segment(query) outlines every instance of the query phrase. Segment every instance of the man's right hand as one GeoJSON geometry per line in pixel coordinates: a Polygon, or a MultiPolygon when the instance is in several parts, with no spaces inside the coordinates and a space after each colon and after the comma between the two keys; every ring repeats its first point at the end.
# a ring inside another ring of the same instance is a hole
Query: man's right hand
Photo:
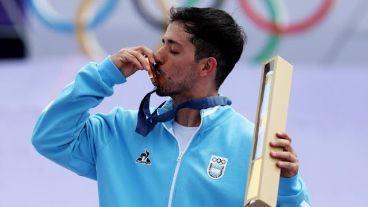
{"type": "Polygon", "coordinates": [[[110,57],[115,65],[126,78],[135,73],[136,71],[141,70],[148,70],[149,66],[145,58],[146,57],[148,57],[149,61],[153,64],[155,62],[152,50],[146,47],[142,46],[137,46],[139,47],[124,48],[110,57]]]}

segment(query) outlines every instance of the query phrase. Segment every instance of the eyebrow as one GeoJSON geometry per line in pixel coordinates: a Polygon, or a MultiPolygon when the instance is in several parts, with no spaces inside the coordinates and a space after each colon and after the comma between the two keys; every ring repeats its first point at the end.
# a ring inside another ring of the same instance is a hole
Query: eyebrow
{"type": "Polygon", "coordinates": [[[174,40],[170,39],[166,39],[166,41],[163,37],[162,40],[163,44],[165,41],[170,44],[174,44],[179,46],[182,47],[182,45],[178,42],[174,40]]]}

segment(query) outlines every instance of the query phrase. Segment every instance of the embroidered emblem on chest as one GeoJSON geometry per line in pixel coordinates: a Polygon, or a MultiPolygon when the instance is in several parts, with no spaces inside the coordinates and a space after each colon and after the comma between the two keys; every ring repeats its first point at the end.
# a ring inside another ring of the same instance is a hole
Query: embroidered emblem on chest
{"type": "Polygon", "coordinates": [[[151,161],[149,157],[149,153],[150,154],[148,150],[146,148],[143,153],[142,152],[138,158],[137,158],[136,162],[141,164],[150,165],[151,165],[151,161]]]}
{"type": "Polygon", "coordinates": [[[224,176],[225,171],[228,161],[228,159],[226,158],[214,155],[212,155],[210,160],[209,163],[207,171],[208,176],[213,179],[219,179],[224,176]]]}

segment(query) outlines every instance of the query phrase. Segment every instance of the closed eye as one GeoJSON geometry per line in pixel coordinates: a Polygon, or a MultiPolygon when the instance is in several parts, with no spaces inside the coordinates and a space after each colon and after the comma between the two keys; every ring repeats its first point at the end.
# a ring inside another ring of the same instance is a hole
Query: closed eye
{"type": "Polygon", "coordinates": [[[179,53],[179,52],[171,50],[169,52],[174,55],[180,54],[179,53]]]}
{"type": "Polygon", "coordinates": [[[170,54],[176,55],[179,54],[179,51],[176,50],[179,48],[181,48],[181,44],[180,44],[177,42],[173,40],[169,39],[165,40],[163,37],[162,40],[161,39],[163,45],[167,44],[168,45],[170,54]]]}

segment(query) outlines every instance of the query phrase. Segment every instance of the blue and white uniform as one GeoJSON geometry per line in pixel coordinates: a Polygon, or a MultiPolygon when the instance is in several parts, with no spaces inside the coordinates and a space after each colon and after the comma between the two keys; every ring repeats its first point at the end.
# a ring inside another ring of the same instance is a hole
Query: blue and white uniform
{"type": "MultiPolygon", "coordinates": [[[[248,169],[251,156],[252,137],[254,124],[235,111],[231,106],[220,106],[201,110],[201,122],[188,143],[188,147],[180,153],[173,129],[173,121],[158,123],[152,131],[145,137],[135,132],[137,120],[137,111],[128,110],[118,107],[107,114],[90,115],[89,109],[97,106],[104,98],[113,94],[113,86],[127,81],[112,62],[111,58],[106,58],[101,64],[91,63],[85,66],[78,74],[74,82],[66,86],[59,96],[42,112],[34,129],[32,141],[37,150],[43,155],[55,162],[81,175],[97,181],[101,207],[134,206],[176,207],[217,206],[243,206],[248,169]]],[[[278,207],[290,207],[304,205],[309,203],[308,194],[301,178],[295,176],[291,178],[281,178],[278,199],[278,207]]],[[[168,100],[159,110],[160,114],[172,108],[172,101],[168,100]]]]}

